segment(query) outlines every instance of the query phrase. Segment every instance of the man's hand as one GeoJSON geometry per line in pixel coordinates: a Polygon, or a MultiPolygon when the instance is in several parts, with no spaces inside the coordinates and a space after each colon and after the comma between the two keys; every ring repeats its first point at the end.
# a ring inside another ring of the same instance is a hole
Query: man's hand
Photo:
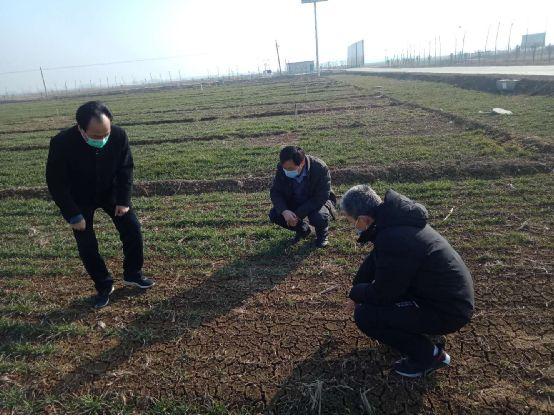
{"type": "Polygon", "coordinates": [[[348,299],[346,303],[345,304],[344,309],[347,314],[351,314],[354,312],[356,305],[356,304],[352,299],[348,299]]]}
{"type": "Polygon", "coordinates": [[[289,227],[295,227],[298,223],[299,220],[295,213],[289,210],[285,210],[282,214],[286,222],[289,227]]]}
{"type": "Polygon", "coordinates": [[[80,220],[82,221],[76,222],[78,223],[71,224],[72,229],[76,230],[77,231],[84,231],[86,228],[86,222],[84,218],[80,220]]]}
{"type": "Polygon", "coordinates": [[[124,215],[128,212],[130,208],[127,206],[116,205],[114,215],[117,217],[123,216],[124,215]]]}

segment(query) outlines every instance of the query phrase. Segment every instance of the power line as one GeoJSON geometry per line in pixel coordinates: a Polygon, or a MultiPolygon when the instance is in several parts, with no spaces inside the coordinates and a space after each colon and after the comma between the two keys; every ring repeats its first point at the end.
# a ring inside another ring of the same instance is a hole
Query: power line
{"type": "Polygon", "coordinates": [[[31,70],[26,70],[12,71],[0,73],[0,75],[15,74],[21,73],[25,73],[36,72],[40,70],[33,69],[31,70]]]}
{"type": "MultiPolygon", "coordinates": [[[[132,63],[152,61],[165,60],[176,59],[184,57],[200,56],[209,55],[206,53],[200,53],[198,54],[178,55],[169,57],[147,58],[121,61],[117,61],[98,63],[87,64],[77,65],[61,66],[57,67],[43,67],[42,70],[49,70],[72,69],[90,67],[111,65],[120,64],[127,64],[132,63]]],[[[35,69],[30,69],[28,70],[23,70],[3,72],[0,75],[14,74],[23,73],[35,72],[40,71],[35,69]]]]}

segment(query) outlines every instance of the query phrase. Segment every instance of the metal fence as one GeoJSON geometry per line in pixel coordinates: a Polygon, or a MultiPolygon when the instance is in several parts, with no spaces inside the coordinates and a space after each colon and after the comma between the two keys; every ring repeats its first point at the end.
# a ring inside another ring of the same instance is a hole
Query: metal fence
{"type": "Polygon", "coordinates": [[[452,53],[448,55],[438,56],[433,54],[419,55],[402,55],[390,57],[386,57],[384,64],[388,67],[413,67],[438,66],[505,65],[531,65],[552,64],[554,60],[554,45],[550,44],[544,47],[523,48],[519,45],[509,51],[505,50],[501,51],[484,51],[452,53]]]}

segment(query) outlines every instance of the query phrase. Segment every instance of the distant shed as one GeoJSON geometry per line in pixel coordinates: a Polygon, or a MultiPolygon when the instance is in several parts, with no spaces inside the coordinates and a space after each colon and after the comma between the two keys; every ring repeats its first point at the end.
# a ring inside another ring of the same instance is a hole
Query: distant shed
{"type": "Polygon", "coordinates": [[[314,61],[302,61],[300,62],[293,62],[287,63],[287,72],[290,74],[300,74],[313,73],[315,68],[314,61]]]}

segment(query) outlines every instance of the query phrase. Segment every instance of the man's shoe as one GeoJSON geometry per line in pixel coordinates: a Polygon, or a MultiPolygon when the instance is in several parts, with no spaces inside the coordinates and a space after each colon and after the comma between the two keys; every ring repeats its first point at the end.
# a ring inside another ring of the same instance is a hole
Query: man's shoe
{"type": "Polygon", "coordinates": [[[318,248],[322,248],[326,247],[329,243],[328,237],[329,235],[329,228],[325,227],[323,228],[316,229],[316,239],[315,246],[318,248]]]}
{"type": "Polygon", "coordinates": [[[308,227],[307,231],[297,231],[294,238],[291,240],[291,244],[295,245],[296,244],[300,242],[303,239],[307,238],[311,233],[311,229],[308,227]]]}
{"type": "Polygon", "coordinates": [[[327,236],[322,236],[324,237],[318,237],[315,243],[316,247],[319,248],[324,248],[329,245],[329,241],[327,236]]]}
{"type": "Polygon", "coordinates": [[[131,277],[124,277],[124,284],[127,285],[138,287],[142,289],[147,289],[152,287],[155,283],[152,279],[144,277],[141,275],[137,275],[139,276],[131,277]]]}
{"type": "Polygon", "coordinates": [[[113,293],[114,289],[113,285],[109,290],[103,290],[97,293],[97,294],[94,299],[94,307],[95,309],[99,309],[104,307],[108,305],[109,301],[109,295],[113,293]]]}
{"type": "Polygon", "coordinates": [[[442,347],[438,346],[439,350],[438,354],[433,359],[432,363],[427,366],[423,366],[409,358],[404,358],[394,363],[393,368],[396,373],[402,376],[412,378],[423,377],[428,375],[441,368],[449,366],[452,358],[446,353],[442,347]]]}

